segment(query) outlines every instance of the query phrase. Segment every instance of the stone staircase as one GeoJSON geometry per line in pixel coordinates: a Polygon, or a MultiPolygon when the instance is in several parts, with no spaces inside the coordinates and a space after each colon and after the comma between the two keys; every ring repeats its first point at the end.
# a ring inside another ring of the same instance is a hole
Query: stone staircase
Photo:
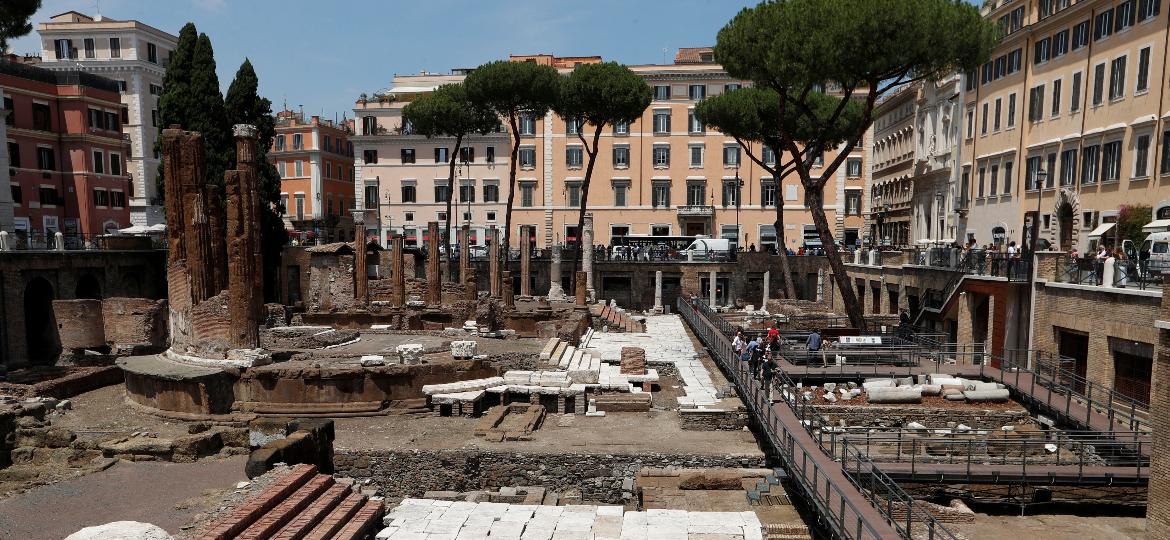
{"type": "Polygon", "coordinates": [[[746,495],[749,505],[756,506],[766,506],[789,505],[792,503],[781,485],[782,481],[787,478],[787,474],[783,469],[775,468],[772,474],[769,474],[752,488],[746,491],[746,495]]]}
{"type": "Polygon", "coordinates": [[[646,329],[644,322],[633,318],[626,310],[611,304],[593,305],[590,309],[592,316],[603,318],[608,326],[609,331],[619,331],[645,333],[646,329]]]}
{"type": "Polygon", "coordinates": [[[315,465],[297,465],[257,493],[224,512],[192,538],[220,540],[235,539],[328,540],[362,540],[376,531],[385,512],[384,502],[378,498],[371,499],[353,489],[350,485],[339,482],[329,475],[319,474],[315,465]]]}

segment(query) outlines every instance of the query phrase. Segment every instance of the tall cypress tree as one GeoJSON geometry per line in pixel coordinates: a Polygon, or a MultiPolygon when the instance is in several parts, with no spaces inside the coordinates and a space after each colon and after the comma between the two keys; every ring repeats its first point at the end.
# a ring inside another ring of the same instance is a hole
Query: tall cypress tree
{"type": "MultiPolygon", "coordinates": [[[[196,108],[191,91],[190,82],[194,52],[198,38],[198,33],[194,23],[187,23],[180,31],[177,46],[172,53],[163,79],[163,90],[159,98],[158,106],[160,119],[159,131],[175,124],[190,129],[190,115],[196,108]]],[[[163,166],[160,163],[157,178],[157,194],[160,199],[165,195],[163,166]]],[[[161,136],[155,142],[155,151],[161,151],[161,136]]]]}
{"type": "Polygon", "coordinates": [[[245,59],[236,74],[228,90],[224,104],[229,122],[233,124],[251,124],[256,126],[258,131],[257,152],[256,156],[258,173],[257,184],[261,206],[259,210],[264,271],[265,294],[266,300],[275,300],[275,286],[282,246],[286,243],[287,235],[281,216],[285,210],[280,205],[280,178],[274,166],[268,161],[267,156],[275,134],[275,124],[271,106],[271,101],[258,95],[258,78],[249,59],[245,59]]]}
{"type": "Polygon", "coordinates": [[[211,42],[207,35],[200,33],[193,53],[190,87],[192,97],[196,108],[190,112],[189,124],[184,128],[202,133],[206,152],[206,176],[209,182],[222,187],[224,171],[234,167],[235,151],[230,122],[226,115],[223,97],[216,72],[216,64],[211,42]]]}

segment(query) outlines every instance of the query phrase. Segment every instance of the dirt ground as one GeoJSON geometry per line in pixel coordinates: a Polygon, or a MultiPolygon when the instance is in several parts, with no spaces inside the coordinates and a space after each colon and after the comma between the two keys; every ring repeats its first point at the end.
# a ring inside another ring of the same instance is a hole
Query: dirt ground
{"type": "Polygon", "coordinates": [[[53,419],[52,425],[74,431],[81,438],[120,434],[127,434],[137,431],[157,433],[159,437],[167,438],[188,435],[187,423],[174,421],[141,412],[126,403],[124,385],[119,384],[81,394],[70,399],[73,405],[72,409],[53,419]]]}
{"type": "Polygon", "coordinates": [[[206,460],[188,464],[121,461],[104,471],[40,487],[0,501],[0,538],[25,540],[60,539],[84,527],[122,520],[129,520],[153,523],[174,534],[202,513],[217,510],[234,490],[236,483],[248,480],[244,474],[245,456],[218,460],[206,460]]]}
{"type": "Polygon", "coordinates": [[[990,515],[983,513],[976,513],[975,523],[947,525],[953,532],[961,533],[970,540],[988,540],[1042,538],[1046,540],[1094,540],[1145,539],[1145,519],[1141,517],[1081,516],[1062,514],[1046,514],[1022,516],[1000,515],[990,515]]]}

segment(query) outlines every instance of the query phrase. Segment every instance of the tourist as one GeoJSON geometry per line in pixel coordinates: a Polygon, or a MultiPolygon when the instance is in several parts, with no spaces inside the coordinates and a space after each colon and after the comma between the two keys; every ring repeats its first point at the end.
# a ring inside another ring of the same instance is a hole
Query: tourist
{"type": "Polygon", "coordinates": [[[1020,255],[1015,240],[1009,242],[1007,249],[1007,267],[1006,269],[1007,273],[1005,277],[1011,278],[1011,276],[1015,273],[1017,261],[1020,255]]]}
{"type": "Polygon", "coordinates": [[[757,335],[757,337],[749,341],[740,357],[740,362],[749,362],[749,366],[752,365],[750,362],[760,344],[760,339],[757,335]]]}
{"type": "Polygon", "coordinates": [[[746,344],[744,340],[744,335],[742,327],[738,327],[735,336],[733,340],[733,350],[737,358],[742,356],[743,352],[746,347],[746,344]]]}
{"type": "Polygon", "coordinates": [[[1109,256],[1108,250],[1102,243],[1098,249],[1095,259],[1095,265],[1097,281],[1096,285],[1100,285],[1102,281],[1105,261],[1109,256]]]}
{"type": "Polygon", "coordinates": [[[767,333],[767,340],[770,342],[774,340],[779,340],[779,331],[777,326],[778,322],[774,320],[767,333]]]}
{"type": "Polygon", "coordinates": [[[814,328],[809,334],[806,343],[807,350],[810,352],[815,352],[820,350],[822,346],[823,340],[818,330],[814,328]]]}
{"type": "Polygon", "coordinates": [[[757,337],[750,346],[749,363],[749,368],[753,378],[758,378],[759,376],[758,370],[766,348],[762,340],[762,337],[757,337]]]}
{"type": "Polygon", "coordinates": [[[911,318],[907,310],[903,308],[900,310],[899,319],[899,335],[902,339],[909,340],[911,336],[911,318]]]}

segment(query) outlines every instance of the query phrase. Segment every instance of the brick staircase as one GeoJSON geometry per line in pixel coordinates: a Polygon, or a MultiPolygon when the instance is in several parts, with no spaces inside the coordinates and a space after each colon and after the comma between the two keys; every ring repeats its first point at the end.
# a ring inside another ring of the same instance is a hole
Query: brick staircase
{"type": "Polygon", "coordinates": [[[338,482],[330,475],[319,474],[316,466],[303,464],[295,466],[263,489],[231,509],[226,511],[193,538],[221,540],[236,539],[327,540],[355,540],[366,538],[376,530],[385,511],[384,502],[379,499],[369,499],[348,485],[338,482]]]}
{"type": "Polygon", "coordinates": [[[618,330],[628,332],[644,333],[646,331],[644,323],[632,318],[628,312],[620,308],[612,307],[606,304],[592,306],[591,311],[591,315],[603,318],[608,323],[610,331],[618,330]]]}

